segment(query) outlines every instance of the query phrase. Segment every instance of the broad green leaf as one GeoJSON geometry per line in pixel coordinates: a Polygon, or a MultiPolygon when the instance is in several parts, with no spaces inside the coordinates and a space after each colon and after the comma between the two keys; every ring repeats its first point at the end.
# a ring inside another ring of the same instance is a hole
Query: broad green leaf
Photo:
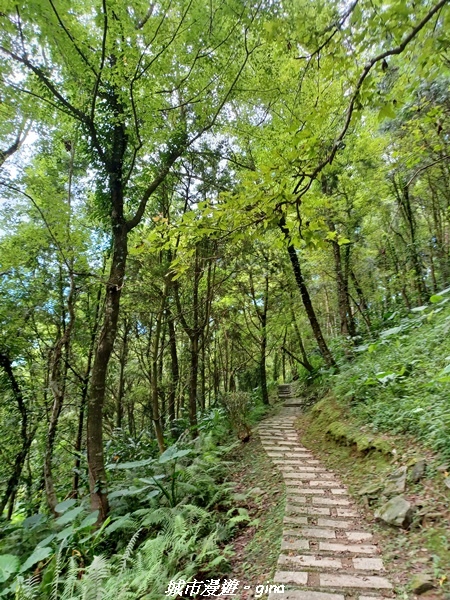
{"type": "Polygon", "coordinates": [[[97,521],[99,512],[100,511],[96,510],[91,513],[84,518],[77,529],[81,529],[95,525],[97,521]]]}
{"type": "Polygon", "coordinates": [[[117,469],[131,469],[138,468],[149,465],[150,464],[154,462],[154,458],[149,458],[151,459],[147,459],[139,461],[135,461],[113,464],[109,464],[106,468],[110,470],[117,469]]]}
{"type": "Polygon", "coordinates": [[[20,569],[20,573],[25,572],[37,563],[44,560],[50,556],[53,552],[52,547],[37,547],[24,563],[20,569]]]}
{"type": "Polygon", "coordinates": [[[74,534],[76,530],[75,529],[73,525],[69,525],[57,534],[56,539],[60,540],[64,540],[74,534]]]}
{"type": "Polygon", "coordinates": [[[84,508],[79,506],[67,512],[56,520],[56,524],[61,525],[65,525],[75,520],[78,516],[81,513],[85,510],[84,508]]]}
{"type": "Polygon", "coordinates": [[[182,450],[178,450],[176,446],[174,445],[168,448],[159,458],[158,462],[162,464],[167,462],[173,460],[186,456],[191,453],[191,449],[182,450]]]}
{"type": "Polygon", "coordinates": [[[75,499],[68,499],[56,505],[55,510],[58,513],[64,513],[64,512],[72,507],[78,503],[75,499]]]}
{"type": "Polygon", "coordinates": [[[134,496],[135,496],[147,490],[150,486],[149,487],[148,485],[140,488],[133,487],[116,490],[107,495],[109,500],[119,497],[134,496]]]}
{"type": "Polygon", "coordinates": [[[20,562],[17,556],[9,554],[0,555],[0,583],[7,581],[12,574],[18,572],[20,562]]]}

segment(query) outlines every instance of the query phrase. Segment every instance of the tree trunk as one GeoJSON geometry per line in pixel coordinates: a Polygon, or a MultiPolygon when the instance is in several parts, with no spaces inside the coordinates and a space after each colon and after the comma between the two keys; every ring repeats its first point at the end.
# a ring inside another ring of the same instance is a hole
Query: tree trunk
{"type": "Polygon", "coordinates": [[[283,233],[288,244],[287,249],[293,270],[295,279],[313,332],[323,358],[327,366],[336,368],[337,366],[333,357],[326,343],[322,333],[321,328],[316,316],[307,287],[302,274],[299,259],[296,251],[291,241],[289,231],[286,226],[284,216],[279,223],[279,227],[283,233]]]}
{"type": "Polygon", "coordinates": [[[113,252],[109,277],[106,286],[106,294],[103,321],[100,331],[98,345],[95,353],[92,371],[90,392],[88,399],[87,432],[87,449],[91,503],[92,510],[99,510],[99,524],[105,520],[109,509],[106,490],[106,474],[104,462],[103,435],[103,409],[106,387],[106,378],[108,366],[116,337],[120,305],[120,299],[124,280],[127,255],[127,228],[123,219],[117,219],[113,227],[113,252]]]}
{"type": "Polygon", "coordinates": [[[269,401],[267,383],[266,363],[267,345],[267,338],[265,332],[261,340],[260,351],[260,361],[259,368],[260,372],[261,392],[262,401],[264,405],[269,405],[269,401]]]}
{"type": "Polygon", "coordinates": [[[123,400],[125,388],[125,371],[128,355],[128,339],[130,331],[130,326],[125,318],[122,345],[119,358],[119,377],[116,401],[116,427],[120,429],[122,428],[123,414],[123,400]]]}
{"type": "Polygon", "coordinates": [[[304,367],[307,370],[311,373],[315,370],[309,361],[305,348],[303,341],[297,322],[294,310],[291,302],[291,311],[292,321],[299,345],[300,351],[303,359],[301,363],[304,367]]]}
{"type": "MultiPolygon", "coordinates": [[[[353,337],[356,335],[353,318],[350,305],[348,291],[348,279],[345,275],[345,270],[342,265],[341,248],[337,240],[331,240],[331,245],[332,245],[337,287],[338,310],[340,319],[340,329],[341,335],[353,337]]],[[[330,230],[336,232],[335,226],[333,222],[329,223],[330,230]]]]}
{"type": "Polygon", "coordinates": [[[193,335],[190,341],[190,366],[189,389],[189,413],[190,425],[195,435],[197,426],[197,392],[198,376],[199,354],[199,342],[198,335],[193,335]]]}
{"type": "MultiPolygon", "coordinates": [[[[56,343],[52,354],[49,382],[49,387],[53,395],[53,403],[47,435],[45,456],[44,457],[44,478],[47,502],[50,510],[54,516],[58,516],[55,508],[58,502],[54,485],[52,470],[52,463],[54,446],[59,418],[64,402],[67,372],[68,367],[71,333],[75,322],[74,299],[75,288],[73,276],[74,275],[70,274],[70,288],[67,300],[67,304],[69,316],[69,321],[65,330],[60,338],[56,343]],[[65,357],[65,364],[63,369],[60,368],[65,357]]],[[[65,314],[63,310],[62,319],[64,328],[65,314]]]]}
{"type": "Polygon", "coordinates": [[[176,342],[176,336],[174,320],[171,310],[168,308],[166,309],[168,320],[169,338],[169,342],[171,361],[171,380],[169,389],[168,404],[168,408],[169,420],[172,427],[175,420],[175,408],[179,377],[179,370],[177,349],[176,342]]]}
{"type": "Polygon", "coordinates": [[[8,519],[11,519],[13,511],[15,497],[16,495],[25,461],[35,434],[36,429],[28,432],[28,415],[24,396],[15,376],[10,358],[4,354],[0,354],[0,367],[2,367],[9,381],[12,392],[17,404],[21,417],[20,435],[21,439],[21,448],[16,457],[14,463],[13,471],[6,485],[6,489],[0,502],[0,517],[2,514],[9,501],[8,519]]]}
{"type": "Polygon", "coordinates": [[[167,296],[167,287],[165,285],[161,299],[161,305],[157,315],[155,330],[153,337],[152,357],[151,366],[151,383],[152,405],[152,421],[160,452],[163,453],[165,449],[164,439],[159,406],[159,394],[158,359],[160,348],[162,324],[163,315],[164,315],[167,296]]]}
{"type": "MultiPolygon", "coordinates": [[[[99,284],[96,297],[94,313],[94,318],[90,334],[90,341],[86,367],[82,381],[80,405],[79,410],[77,432],[74,449],[75,455],[74,473],[73,477],[71,497],[77,498],[79,485],[81,466],[81,452],[83,443],[84,421],[88,395],[89,387],[89,382],[94,354],[99,321],[100,305],[102,296],[103,286],[99,284]]],[[[102,275],[105,272],[106,262],[103,262],[102,275]]]]}

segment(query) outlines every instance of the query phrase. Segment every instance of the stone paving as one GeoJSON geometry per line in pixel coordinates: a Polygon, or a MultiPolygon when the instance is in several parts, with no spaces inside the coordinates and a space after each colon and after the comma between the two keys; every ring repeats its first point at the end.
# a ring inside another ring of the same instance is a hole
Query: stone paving
{"type": "Polygon", "coordinates": [[[386,576],[384,564],[371,534],[361,527],[361,518],[345,487],[333,473],[324,468],[311,452],[300,444],[294,424],[299,412],[299,408],[284,408],[280,414],[264,421],[258,429],[263,447],[282,473],[286,487],[286,503],[281,550],[274,579],[274,584],[284,584],[285,593],[270,592],[268,600],[378,600],[393,597],[393,586],[386,576]]]}

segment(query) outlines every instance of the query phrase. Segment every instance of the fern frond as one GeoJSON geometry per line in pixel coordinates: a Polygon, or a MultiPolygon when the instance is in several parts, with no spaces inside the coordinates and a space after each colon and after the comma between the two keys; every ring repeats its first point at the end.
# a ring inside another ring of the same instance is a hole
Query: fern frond
{"type": "Polygon", "coordinates": [[[134,549],[136,543],[138,539],[139,535],[143,528],[139,528],[132,537],[128,543],[124,553],[122,557],[120,571],[122,574],[125,569],[127,562],[129,559],[134,549]]]}

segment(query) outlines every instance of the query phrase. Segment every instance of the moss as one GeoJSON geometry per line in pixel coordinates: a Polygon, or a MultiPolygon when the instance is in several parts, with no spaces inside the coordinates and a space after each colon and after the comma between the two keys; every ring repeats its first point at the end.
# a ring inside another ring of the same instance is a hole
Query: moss
{"type": "Polygon", "coordinates": [[[317,425],[318,432],[325,431],[334,441],[347,446],[356,446],[357,451],[362,453],[377,452],[387,455],[392,455],[392,448],[391,444],[382,438],[362,432],[355,424],[350,425],[343,420],[346,419],[344,408],[332,396],[328,396],[319,402],[312,408],[311,413],[314,424],[317,425]]]}

